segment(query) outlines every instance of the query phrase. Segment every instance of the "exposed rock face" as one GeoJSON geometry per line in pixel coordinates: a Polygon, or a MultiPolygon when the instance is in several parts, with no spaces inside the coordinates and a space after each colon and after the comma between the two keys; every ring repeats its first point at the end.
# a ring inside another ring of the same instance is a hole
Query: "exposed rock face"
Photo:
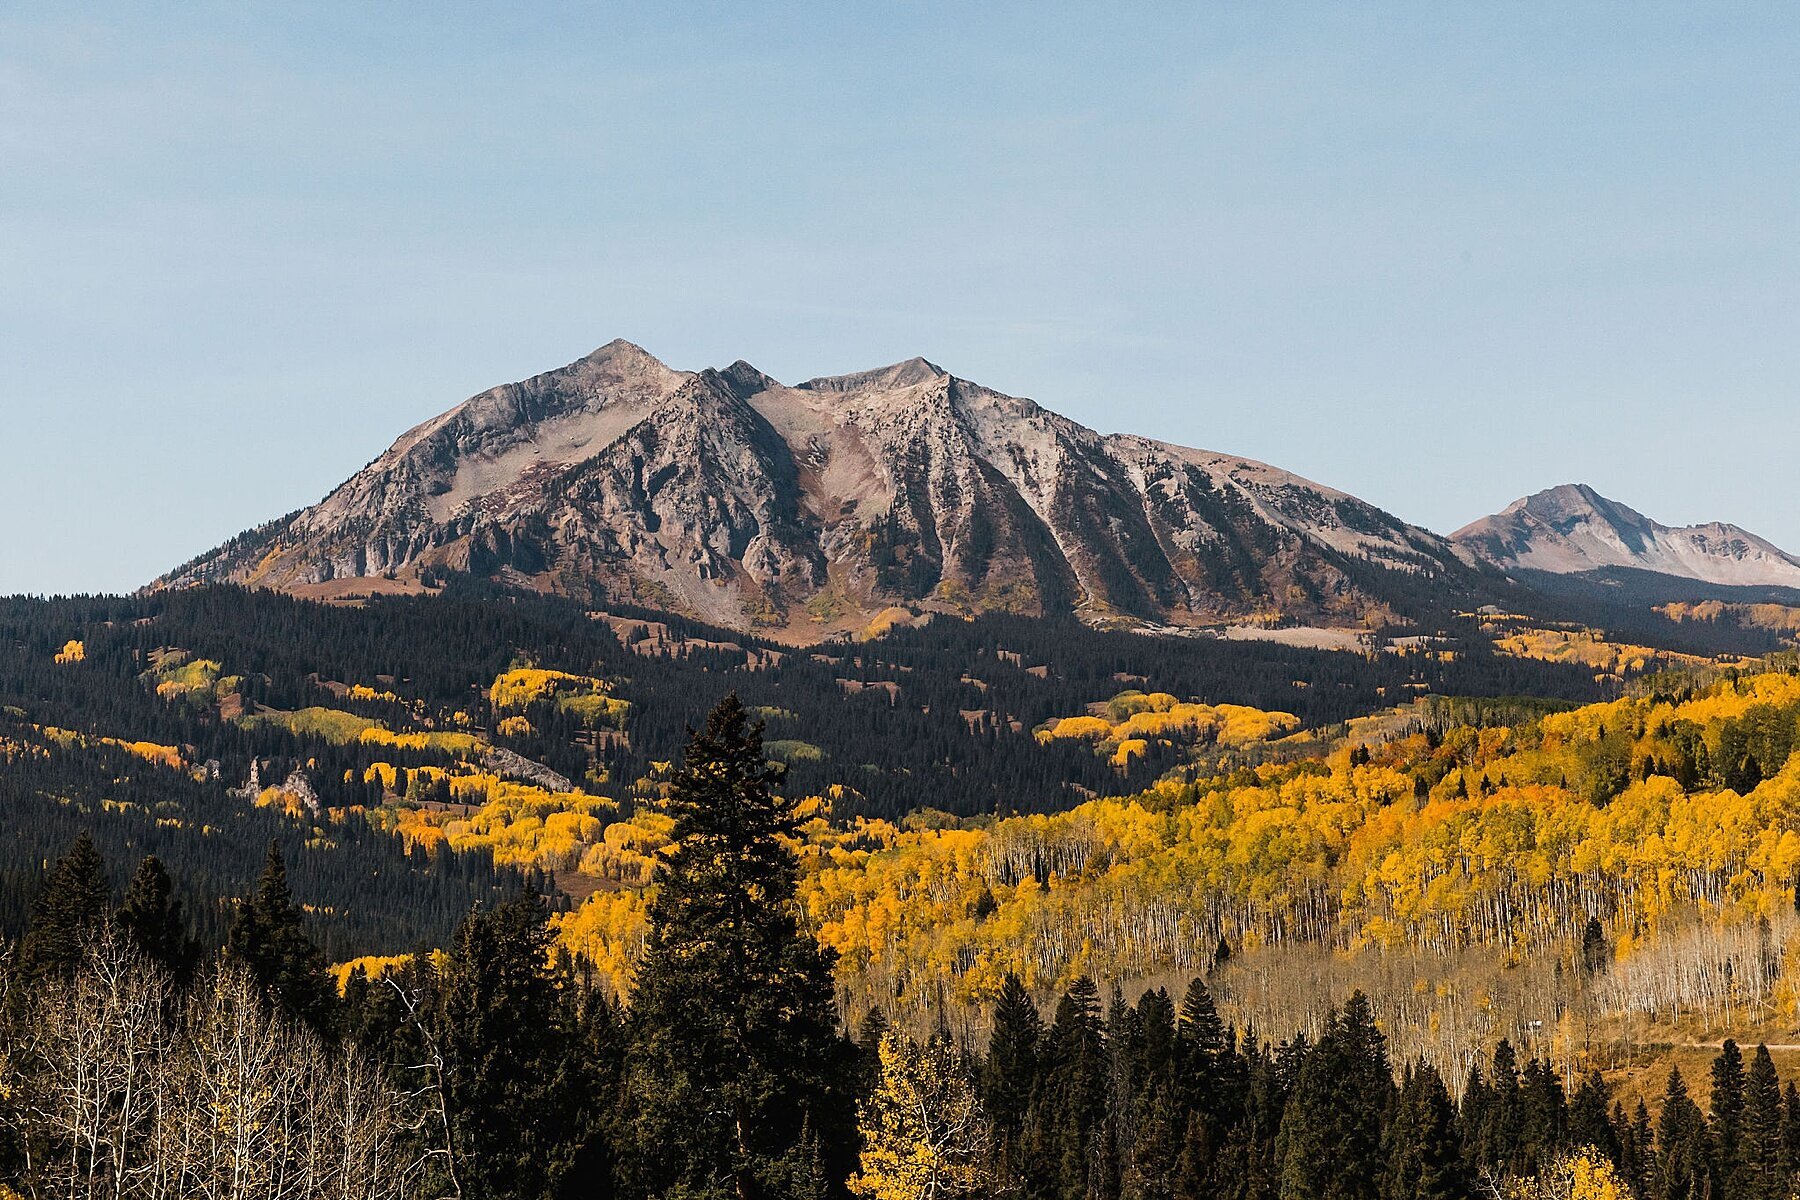
{"type": "Polygon", "coordinates": [[[414,429],[318,505],[244,535],[158,581],[164,585],[227,580],[308,592],[383,575],[411,582],[424,570],[461,570],[581,595],[594,591],[732,626],[782,628],[800,638],[858,626],[892,603],[943,611],[1076,612],[1091,620],[1122,618],[1191,625],[1269,613],[1342,626],[1388,615],[1394,580],[1437,584],[1469,573],[1445,541],[1349,496],[1256,462],[1129,436],[1104,436],[1038,406],[955,377],[921,358],[868,372],[784,386],[741,361],[721,371],[679,372],[619,340],[562,369],[489,391],[414,429]]]}
{"type": "Polygon", "coordinates": [[[1569,574],[1612,567],[1633,568],[1728,586],[1800,586],[1800,560],[1753,534],[1730,524],[1713,523],[1683,527],[1667,527],[1624,505],[1601,496],[1589,486],[1562,485],[1516,501],[1500,513],[1474,522],[1450,536],[1466,555],[1501,567],[1569,574]]]}

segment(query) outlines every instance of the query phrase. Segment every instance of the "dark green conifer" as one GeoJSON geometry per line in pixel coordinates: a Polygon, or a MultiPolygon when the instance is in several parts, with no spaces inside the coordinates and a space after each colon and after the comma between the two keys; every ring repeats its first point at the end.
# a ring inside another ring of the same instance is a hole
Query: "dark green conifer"
{"type": "Polygon", "coordinates": [[[1701,1200],[1707,1191],[1706,1122],[1697,1105],[1691,1099],[1678,1068],[1671,1068],[1657,1128],[1656,1147],[1656,1173],[1660,1200],[1701,1200]]]}
{"type": "Polygon", "coordinates": [[[995,1005],[992,1032],[981,1072],[981,1094],[985,1110],[994,1132],[995,1144],[1002,1179],[1011,1178],[1023,1167],[1021,1140],[1038,1073],[1038,1049],[1043,1030],[1041,1017],[1036,1005],[1016,974],[1007,974],[995,1005]]]}
{"type": "Polygon", "coordinates": [[[226,957],[246,968],[277,1007],[322,1033],[332,1030],[338,1001],[323,952],[305,931],[302,909],[294,902],[280,848],[272,840],[266,853],[264,869],[252,894],[237,901],[226,942],[226,957]]]}
{"type": "Polygon", "coordinates": [[[1783,1151],[1783,1111],[1780,1081],[1766,1045],[1758,1045],[1745,1081],[1738,1172],[1731,1184],[1730,1195],[1738,1200],[1783,1200],[1787,1195],[1787,1168],[1783,1151]]]}
{"type": "Polygon", "coordinates": [[[1394,1117],[1385,1132],[1384,1167],[1381,1190],[1382,1200],[1460,1200],[1470,1194],[1469,1181],[1463,1160],[1455,1107],[1439,1073],[1428,1064],[1420,1063],[1407,1069],[1395,1106],[1394,1117]]]}
{"type": "MultiPolygon", "coordinates": [[[[1599,1072],[1594,1070],[1578,1086],[1568,1108],[1567,1145],[1574,1147],[1591,1146],[1616,1163],[1620,1163],[1622,1150],[1618,1130],[1613,1119],[1609,1118],[1607,1088],[1599,1072]]],[[[1617,1115],[1623,1121],[1623,1112],[1617,1115]]]]}
{"type": "Polygon", "coordinates": [[[53,866],[33,906],[31,923],[20,947],[21,969],[29,979],[65,976],[73,972],[82,960],[89,935],[104,921],[110,909],[111,894],[105,862],[88,833],[83,831],[60,860],[53,866]]]}
{"type": "Polygon", "coordinates": [[[1354,992],[1341,1014],[1333,1012],[1317,1047],[1308,1054],[1282,1124],[1280,1154],[1282,1200],[1376,1200],[1383,1171],[1382,1131],[1394,1088],[1384,1037],[1375,1026],[1367,997],[1354,992]]]}
{"type": "Polygon", "coordinates": [[[116,917],[120,928],[144,954],[168,971],[176,980],[183,980],[190,974],[198,954],[198,946],[190,936],[180,900],[173,895],[173,882],[159,859],[152,855],[144,858],[129,885],[116,917]]]}
{"type": "Polygon", "coordinates": [[[1049,1185],[1044,1194],[1075,1199],[1107,1191],[1106,1178],[1115,1160],[1108,1131],[1110,1068],[1098,990],[1091,978],[1078,978],[1060,1000],[1044,1039],[1039,1081],[1031,1109],[1026,1176],[1028,1184],[1049,1185]]]}
{"type": "Polygon", "coordinates": [[[801,1189],[825,1153],[823,1169],[836,1187],[852,1166],[854,1106],[847,1097],[854,1069],[836,1032],[832,955],[799,929],[795,858],[782,839],[800,827],[792,802],[774,792],[783,771],[764,754],[761,734],[734,693],[713,710],[704,729],[692,735],[666,805],[674,817],[673,848],[665,863],[650,913],[650,933],[632,998],[625,1084],[630,1115],[628,1183],[638,1195],[775,1197],[801,1189]]]}
{"type": "MultiPolygon", "coordinates": [[[[597,1118],[592,1059],[579,1053],[582,1035],[565,980],[551,965],[552,937],[543,900],[529,893],[490,911],[474,911],[458,930],[437,986],[437,1039],[446,1062],[445,1087],[458,1180],[466,1200],[549,1200],[565,1192],[576,1165],[594,1163],[597,1118]]],[[[589,1179],[583,1182],[603,1188],[608,1181],[589,1179]]]]}
{"type": "Polygon", "coordinates": [[[1710,1168],[1713,1197],[1727,1197],[1740,1165],[1745,1079],[1742,1055],[1736,1041],[1727,1038],[1711,1066],[1711,1086],[1710,1113],[1707,1129],[1711,1145],[1710,1168]]]}
{"type": "Polygon", "coordinates": [[[1800,1174],[1800,1088],[1791,1080],[1785,1085],[1783,1101],[1783,1151],[1785,1167],[1790,1175],[1800,1174]]]}

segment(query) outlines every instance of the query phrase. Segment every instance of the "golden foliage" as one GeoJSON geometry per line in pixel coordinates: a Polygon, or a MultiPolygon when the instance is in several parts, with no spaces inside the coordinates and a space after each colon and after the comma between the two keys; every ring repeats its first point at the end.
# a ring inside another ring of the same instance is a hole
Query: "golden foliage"
{"type": "Polygon", "coordinates": [[[86,656],[85,645],[81,640],[71,639],[53,656],[56,664],[71,664],[83,662],[86,656]]]}
{"type": "Polygon", "coordinates": [[[1608,641],[1592,630],[1566,631],[1562,630],[1527,629],[1495,639],[1496,651],[1510,656],[1546,661],[1580,664],[1602,674],[1619,676],[1640,673],[1653,667],[1664,668],[1680,665],[1706,665],[1712,660],[1640,645],[1608,641]]]}
{"type": "Polygon", "coordinates": [[[1538,1177],[1511,1182],[1504,1193],[1507,1200],[1632,1200],[1632,1192],[1611,1162],[1595,1149],[1585,1148],[1557,1160],[1538,1177]]]}
{"type": "Polygon", "coordinates": [[[209,659],[193,659],[185,650],[165,649],[152,656],[152,669],[147,674],[158,696],[165,699],[175,699],[191,695],[205,699],[224,694],[237,685],[238,677],[223,677],[221,662],[209,659]]]}
{"type": "Polygon", "coordinates": [[[553,702],[558,709],[572,714],[589,725],[619,724],[629,710],[629,702],[608,696],[606,684],[599,679],[559,671],[534,668],[518,668],[501,673],[489,688],[489,702],[496,712],[517,712],[539,702],[553,702]]]}
{"type": "Polygon", "coordinates": [[[1703,601],[1692,603],[1670,603],[1654,610],[1675,622],[1702,622],[1713,623],[1728,619],[1737,625],[1790,635],[1800,635],[1800,608],[1770,603],[1737,604],[1714,601],[1703,601]]]}
{"type": "Polygon", "coordinates": [[[1111,698],[1104,707],[1104,715],[1086,715],[1060,718],[1039,729],[1035,735],[1040,742],[1068,739],[1093,741],[1098,752],[1109,756],[1115,765],[1126,766],[1132,757],[1144,755],[1151,742],[1168,745],[1238,747],[1264,741],[1298,727],[1298,719],[1291,714],[1229,704],[1217,705],[1183,702],[1171,694],[1128,691],[1111,698]]]}
{"type": "Polygon", "coordinates": [[[984,1197],[992,1193],[984,1119],[975,1092],[959,1069],[948,1040],[935,1038],[923,1046],[892,1030],[884,1036],[879,1048],[880,1077],[875,1089],[859,1108],[859,1123],[863,1143],[859,1171],[847,1182],[851,1194],[871,1200],[920,1200],[928,1198],[984,1197]]]}
{"type": "Polygon", "coordinates": [[[1678,732],[1718,760],[1727,757],[1741,721],[1800,722],[1800,677],[1769,675],[1719,686],[1681,702],[1629,700],[1558,714],[1517,730],[1457,727],[1435,742],[1419,733],[1377,747],[1370,762],[1354,762],[1349,752],[1192,785],[1162,783],[1136,798],[1096,800],[1063,814],[1010,818],[979,827],[905,828],[868,821],[808,844],[800,898],[821,940],[839,952],[841,974],[858,992],[927,1003],[910,990],[946,981],[952,998],[969,1003],[990,997],[1009,970],[1039,989],[1064,986],[1079,973],[1127,979],[1192,969],[1220,935],[1251,944],[1297,939],[1338,946],[1402,946],[1441,954],[1465,947],[1546,945],[1578,932],[1600,896],[1620,932],[1645,931],[1696,908],[1728,922],[1774,911],[1800,866],[1800,757],[1742,794],[1713,785],[1687,787],[1664,771],[1678,732]]]}
{"type": "Polygon", "coordinates": [[[411,955],[369,955],[358,957],[345,962],[334,964],[329,968],[339,994],[343,994],[349,979],[356,971],[361,970],[369,981],[376,981],[406,966],[411,960],[411,955]]]}
{"type": "Polygon", "coordinates": [[[588,897],[577,910],[554,918],[559,941],[570,950],[591,962],[616,997],[628,994],[635,966],[644,951],[649,928],[648,913],[650,892],[635,890],[602,890],[588,897]]]}

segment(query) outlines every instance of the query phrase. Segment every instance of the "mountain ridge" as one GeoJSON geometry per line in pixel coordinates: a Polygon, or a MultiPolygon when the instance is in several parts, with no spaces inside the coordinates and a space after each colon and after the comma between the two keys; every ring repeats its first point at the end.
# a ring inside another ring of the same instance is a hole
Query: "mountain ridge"
{"type": "Polygon", "coordinates": [[[373,590],[418,588],[437,571],[464,571],[578,596],[587,589],[733,626],[780,630],[800,640],[853,629],[895,604],[922,612],[1072,612],[1086,619],[1191,626],[1277,619],[1350,627],[1388,624],[1398,617],[1388,576],[1403,576],[1435,594],[1469,586],[1480,575],[1442,538],[1342,492],[1250,459],[1123,434],[1103,435],[1035,403],[960,378],[923,358],[786,386],[741,359],[722,370],[681,371],[618,339],[563,367],[485,391],[415,426],[319,503],[242,535],[153,583],[237,582],[323,596],[363,583],[373,590]]]}
{"type": "Polygon", "coordinates": [[[1518,569],[1565,575],[1609,569],[1636,569],[1728,587],[1800,587],[1800,559],[1741,527],[1721,522],[1672,527],[1656,521],[1584,484],[1564,484],[1521,498],[1496,514],[1476,520],[1448,536],[1464,555],[1505,570],[1518,569]]]}

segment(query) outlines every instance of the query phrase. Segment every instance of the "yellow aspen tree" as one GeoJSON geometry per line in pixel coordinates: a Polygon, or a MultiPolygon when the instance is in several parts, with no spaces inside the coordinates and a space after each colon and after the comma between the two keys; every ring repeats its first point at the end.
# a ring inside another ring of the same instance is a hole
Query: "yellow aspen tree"
{"type": "Polygon", "coordinates": [[[946,1039],[934,1039],[923,1046],[892,1030],[883,1037],[879,1050],[881,1074],[877,1087],[862,1105],[859,1120],[864,1143],[859,1172],[847,1182],[852,1194],[871,1200],[952,1200],[992,1195],[986,1165],[990,1158],[986,1123],[973,1087],[960,1070],[946,1039]]]}
{"type": "Polygon", "coordinates": [[[1593,1149],[1585,1148],[1558,1159],[1540,1175],[1532,1179],[1519,1181],[1507,1189],[1506,1200],[1631,1200],[1632,1193],[1609,1160],[1593,1149]]]}

